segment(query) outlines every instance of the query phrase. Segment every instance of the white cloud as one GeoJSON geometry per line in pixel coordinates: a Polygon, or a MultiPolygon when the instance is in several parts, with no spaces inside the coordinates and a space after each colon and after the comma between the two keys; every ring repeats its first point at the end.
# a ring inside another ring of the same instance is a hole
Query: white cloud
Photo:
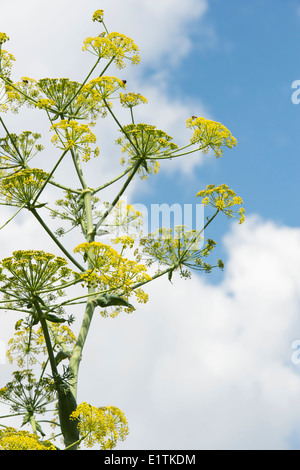
{"type": "MultiPolygon", "coordinates": [[[[211,285],[205,275],[185,281],[175,277],[172,285],[166,278],[149,283],[150,302],[129,316],[122,315],[114,319],[103,319],[97,313],[87,343],[80,371],[79,401],[87,401],[96,406],[112,404],[121,408],[128,418],[131,432],[128,438],[120,447],[126,449],[286,449],[290,446],[288,439],[299,429],[300,413],[298,403],[300,388],[299,365],[292,362],[292,343],[299,338],[300,280],[298,270],[300,258],[300,230],[263,221],[256,217],[249,217],[243,226],[234,224],[224,240],[228,259],[221,284],[211,285]]],[[[18,222],[14,219],[9,227],[9,232],[2,231],[1,257],[19,245],[19,233],[23,234],[22,247],[45,248],[44,240],[40,240],[35,227],[24,220],[18,222]]],[[[1,312],[0,319],[1,340],[7,343],[18,315],[1,312]]],[[[11,367],[0,362],[2,381],[9,380],[11,367]]],[[[78,319],[82,314],[81,309],[75,309],[78,319]]],[[[53,252],[50,241],[46,248],[53,252]]]]}
{"type": "MultiPolygon", "coordinates": [[[[300,230],[288,227],[280,227],[251,217],[244,226],[236,226],[227,236],[225,242],[228,253],[228,261],[224,274],[224,281],[218,286],[210,285],[205,278],[194,278],[190,281],[175,280],[172,286],[167,280],[157,281],[149,286],[151,301],[132,316],[106,320],[97,315],[81,368],[80,398],[96,405],[114,404],[125,410],[132,432],[122,447],[131,449],[144,448],[196,449],[201,448],[289,448],[288,438],[298,429],[300,380],[298,366],[291,362],[292,342],[299,338],[299,292],[300,230]],[[89,384],[93,375],[93,387],[89,384]]],[[[187,116],[205,113],[203,105],[197,102],[198,110],[193,109],[193,104],[171,99],[167,94],[168,68],[187,53],[191,47],[187,25],[204,15],[207,1],[188,0],[184,3],[177,1],[117,1],[118,16],[115,1],[89,1],[88,6],[78,1],[54,1],[41,7],[41,2],[32,0],[25,1],[2,1],[0,28],[12,38],[7,47],[17,58],[15,76],[69,76],[81,81],[85,69],[91,63],[88,55],[81,53],[82,39],[96,31],[96,25],[89,20],[94,10],[104,8],[110,27],[130,36],[140,45],[145,66],[161,67],[159,74],[154,75],[152,84],[133,68],[126,69],[128,83],[149,98],[149,104],[140,109],[140,117],[158,125],[176,138],[187,116]]],[[[27,219],[18,218],[0,233],[0,257],[8,256],[15,248],[39,248],[57,253],[51,242],[41,236],[40,228],[27,219]]],[[[115,136],[108,121],[103,121],[99,136],[103,156],[96,172],[91,165],[88,174],[94,183],[116,173],[118,157],[115,146],[106,143],[107,137],[113,142],[115,136]]],[[[1,340],[7,342],[11,334],[15,316],[0,312],[1,340]]],[[[8,378],[10,367],[0,362],[1,378],[8,378]]],[[[179,169],[190,172],[193,163],[185,163],[179,169]]],[[[1,224],[10,213],[1,207],[1,224]]],[[[19,119],[16,124],[22,131],[23,121],[19,119]]],[[[68,173],[62,170],[61,178],[68,173]]]]}
{"type": "Polygon", "coordinates": [[[118,31],[132,38],[139,46],[144,64],[155,68],[178,61],[190,51],[191,43],[187,29],[203,16],[207,10],[208,6],[207,0],[187,0],[184,4],[179,0],[142,0],[119,0],[112,2],[108,0],[102,0],[101,4],[96,0],[92,0],[84,4],[79,0],[54,0],[48,4],[43,4],[42,8],[39,0],[30,0],[26,3],[20,0],[12,2],[2,2],[0,29],[9,35],[19,60],[27,64],[30,70],[33,66],[39,73],[44,70],[53,73],[49,65],[57,70],[61,67],[67,72],[72,69],[79,72],[81,67],[74,55],[81,50],[82,42],[85,37],[99,34],[99,23],[92,23],[92,13],[101,6],[104,11],[106,25],[110,31],[118,31]]]}
{"type": "Polygon", "coordinates": [[[300,413],[298,403],[300,388],[299,365],[292,363],[292,342],[299,337],[300,282],[298,270],[300,254],[300,229],[281,227],[251,217],[244,226],[235,226],[225,239],[229,257],[221,285],[210,285],[204,277],[183,281],[177,278],[172,286],[167,280],[157,281],[149,286],[151,301],[130,317],[122,317],[112,320],[97,319],[88,347],[88,359],[82,363],[80,395],[94,404],[114,403],[125,411],[131,425],[131,435],[122,447],[130,449],[284,449],[289,448],[289,438],[299,427],[300,413]],[[98,371],[99,381],[92,390],[87,384],[91,370],[98,371]]]}
{"type": "MultiPolygon", "coordinates": [[[[122,71],[112,69],[110,73],[128,81],[128,90],[144,93],[148,99],[149,104],[136,112],[140,119],[155,125],[170,134],[179,145],[186,144],[191,134],[185,129],[185,120],[193,114],[208,116],[202,102],[181,102],[168,94],[168,81],[172,64],[177,63],[191,50],[192,44],[188,28],[196,25],[204,16],[208,6],[207,0],[187,0],[183,6],[180,0],[148,1],[131,0],[112,2],[103,0],[100,5],[104,10],[108,29],[120,31],[133,38],[141,50],[142,62],[138,67],[129,65],[122,71]],[[150,68],[156,72],[148,77],[144,72],[150,68]],[[116,5],[118,12],[116,16],[116,5]]],[[[99,1],[93,0],[84,5],[78,0],[54,1],[41,7],[38,0],[30,0],[23,2],[17,0],[13,2],[3,2],[0,23],[0,31],[5,31],[11,39],[4,46],[17,57],[13,72],[13,78],[18,81],[22,75],[37,78],[62,76],[81,81],[93,63],[93,56],[81,50],[83,38],[99,34],[99,24],[91,21],[93,12],[99,8],[99,1]]],[[[100,120],[97,130],[99,145],[104,155],[113,155],[117,166],[119,159],[119,150],[114,145],[115,134],[113,121],[108,116],[107,121],[100,120]]],[[[162,166],[163,171],[179,170],[189,174],[197,165],[201,165],[201,159],[195,155],[185,159],[181,158],[162,166]]],[[[108,171],[107,177],[115,175],[104,161],[100,172],[108,171]]],[[[36,126],[32,118],[26,120],[26,127],[36,126]]],[[[123,123],[130,122],[130,117],[119,112],[120,119],[124,115],[123,123]]],[[[43,127],[44,133],[49,136],[47,127],[43,127]]],[[[21,127],[24,120],[19,120],[21,127]]],[[[112,167],[110,158],[108,166],[112,167]]]]}

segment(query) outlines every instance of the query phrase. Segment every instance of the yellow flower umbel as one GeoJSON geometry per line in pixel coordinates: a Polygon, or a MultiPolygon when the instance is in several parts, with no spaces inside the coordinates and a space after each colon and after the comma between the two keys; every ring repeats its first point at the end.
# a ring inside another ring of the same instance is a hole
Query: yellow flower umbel
{"type": "MultiPolygon", "coordinates": [[[[107,292],[122,296],[127,299],[134,294],[138,302],[147,302],[149,296],[140,289],[133,289],[135,284],[151,280],[150,276],[148,275],[146,266],[140,264],[134,260],[127,259],[110,246],[99,242],[86,243],[79,244],[73,252],[82,254],[83,258],[89,262],[90,268],[82,274],[74,273],[76,279],[80,279],[82,283],[99,289],[103,292],[107,292]]],[[[107,307],[114,305],[113,311],[109,314],[104,305],[101,315],[105,316],[109,315],[113,317],[117,315],[121,310],[122,306],[126,306],[125,310],[128,314],[134,310],[133,306],[129,304],[125,305],[127,301],[121,304],[112,304],[107,307]]],[[[123,248],[130,245],[125,242],[123,248]]],[[[117,242],[122,241],[118,239],[117,242]]]]}
{"type": "Polygon", "coordinates": [[[138,53],[139,49],[132,39],[122,34],[116,32],[108,33],[104,32],[96,37],[89,37],[84,40],[84,44],[82,48],[83,51],[87,51],[101,58],[112,60],[115,64],[117,68],[121,69],[125,67],[124,59],[130,60],[133,64],[137,64],[141,61],[138,53]]]}
{"type": "Polygon", "coordinates": [[[156,262],[160,265],[165,265],[171,267],[173,272],[179,269],[182,277],[190,278],[190,272],[184,268],[207,271],[208,273],[214,267],[202,260],[207,257],[215,247],[216,243],[212,240],[208,239],[203,248],[203,238],[200,231],[194,230],[185,230],[185,226],[176,226],[174,231],[171,229],[161,228],[156,232],[141,239],[140,243],[143,248],[143,253],[150,258],[151,263],[156,262]]]}
{"type": "Polygon", "coordinates": [[[3,138],[0,138],[0,155],[3,160],[3,169],[12,169],[16,172],[16,168],[25,169],[28,162],[38,153],[36,152],[42,151],[44,147],[40,144],[37,143],[37,140],[41,138],[41,135],[37,133],[33,133],[29,131],[23,131],[20,135],[12,134],[3,138]]]}
{"type": "Polygon", "coordinates": [[[10,53],[3,49],[2,50],[0,45],[0,77],[2,76],[6,78],[10,77],[12,65],[13,61],[15,61],[15,57],[10,53]]]}
{"type": "Polygon", "coordinates": [[[85,92],[80,83],[64,78],[44,78],[37,82],[36,87],[38,90],[38,100],[36,106],[41,108],[52,109],[56,114],[52,115],[54,119],[59,115],[71,119],[75,117],[81,119],[95,118],[99,113],[97,102],[93,101],[93,97],[89,96],[89,93],[85,92]]]}
{"type": "Polygon", "coordinates": [[[36,87],[39,92],[39,99],[36,105],[41,108],[49,108],[53,107],[58,113],[64,110],[64,113],[70,115],[75,112],[75,107],[73,104],[69,107],[65,108],[74,96],[78,91],[81,85],[78,82],[72,81],[66,78],[45,78],[40,80],[36,83],[36,87]]]}
{"type": "MultiPolygon", "coordinates": [[[[11,364],[16,363],[21,368],[28,367],[37,363],[37,362],[42,363],[47,355],[47,350],[45,340],[42,329],[38,324],[35,328],[32,324],[28,324],[28,319],[21,319],[16,323],[14,336],[8,341],[8,347],[6,355],[11,364]]],[[[54,352],[58,353],[63,345],[64,349],[72,349],[77,341],[75,336],[69,327],[61,323],[53,323],[53,321],[49,330],[54,352]]]]}
{"type": "MultiPolygon", "coordinates": [[[[155,158],[164,155],[167,151],[176,149],[179,147],[172,141],[172,137],[168,135],[163,131],[155,128],[157,126],[140,123],[138,124],[130,124],[123,127],[123,136],[116,140],[116,143],[122,146],[122,152],[129,155],[128,163],[131,165],[139,162],[140,164],[138,171],[142,178],[146,178],[148,174],[157,173],[159,169],[159,163],[155,158]]],[[[125,164],[127,159],[123,158],[121,160],[121,164],[125,164]]]]}
{"type": "Polygon", "coordinates": [[[217,122],[212,121],[201,117],[192,117],[186,120],[187,127],[194,130],[193,136],[190,140],[192,144],[198,144],[201,146],[203,153],[208,153],[210,148],[213,150],[216,157],[221,157],[223,153],[223,147],[231,148],[237,145],[237,141],[232,135],[230,131],[223,125],[217,122]]]}
{"type": "Polygon", "coordinates": [[[55,445],[54,447],[49,441],[40,441],[39,437],[35,434],[30,433],[26,431],[18,431],[14,428],[9,427],[3,430],[0,430],[0,450],[56,450],[55,445]]]}
{"type": "Polygon", "coordinates": [[[104,10],[100,9],[98,10],[96,10],[93,15],[92,20],[98,22],[103,22],[104,10]]]}
{"type": "Polygon", "coordinates": [[[49,377],[43,377],[38,380],[35,377],[31,369],[13,372],[13,379],[11,382],[7,383],[5,387],[0,389],[0,402],[4,403],[10,406],[12,412],[23,415],[23,421],[22,425],[29,423],[34,426],[37,431],[44,436],[44,433],[37,419],[39,415],[43,415],[51,404],[56,401],[56,394],[53,385],[53,379],[49,377]]]}
{"type": "Polygon", "coordinates": [[[132,92],[130,93],[125,93],[127,94],[120,93],[120,102],[123,107],[127,108],[131,108],[140,104],[144,103],[148,103],[147,99],[145,97],[138,93],[138,94],[132,92]]]}
{"type": "Polygon", "coordinates": [[[35,107],[37,102],[41,97],[38,88],[36,87],[37,81],[34,79],[25,76],[20,79],[22,80],[11,85],[7,84],[6,87],[7,95],[12,111],[16,113],[22,105],[26,103],[27,107],[35,107]]]}
{"type": "Polygon", "coordinates": [[[0,32],[0,78],[1,76],[6,77],[6,78],[10,76],[10,74],[12,63],[15,59],[13,55],[4,50],[2,50],[2,44],[3,44],[10,39],[9,38],[5,33],[0,32]]]}
{"type": "Polygon", "coordinates": [[[91,80],[85,85],[83,87],[80,95],[79,95],[77,100],[78,104],[87,107],[89,102],[91,109],[96,110],[101,113],[102,117],[106,117],[107,111],[106,106],[112,106],[111,102],[107,101],[115,92],[121,88],[125,88],[126,85],[124,81],[112,76],[102,76],[91,80]]]}
{"type": "Polygon", "coordinates": [[[72,149],[78,151],[82,156],[83,161],[88,161],[92,153],[96,157],[99,153],[99,149],[97,146],[94,151],[90,148],[90,144],[96,143],[96,137],[91,131],[88,125],[84,124],[80,124],[73,120],[70,121],[66,120],[61,120],[61,121],[51,126],[51,129],[57,133],[51,139],[52,143],[60,149],[65,150],[72,149]]]}
{"type": "Polygon", "coordinates": [[[1,45],[10,39],[9,38],[6,34],[7,33],[0,33],[0,45],[1,45]]]}
{"type": "Polygon", "coordinates": [[[95,120],[98,114],[102,112],[102,102],[100,106],[98,101],[94,100],[94,96],[84,87],[78,82],[69,80],[68,78],[44,78],[37,81],[28,77],[22,77],[21,81],[14,83],[14,86],[6,85],[7,95],[14,110],[17,111],[19,107],[25,104],[29,107],[34,107],[46,110],[53,121],[59,117],[73,119],[88,119],[95,120]]]}
{"type": "Polygon", "coordinates": [[[70,416],[71,419],[79,419],[78,428],[84,444],[88,449],[98,444],[102,450],[109,450],[115,448],[118,441],[124,441],[128,433],[128,424],[124,414],[121,410],[113,406],[102,407],[98,408],[83,401],[70,416]]]}
{"type": "Polygon", "coordinates": [[[203,197],[202,203],[206,206],[209,205],[222,212],[229,218],[235,217],[240,219],[239,224],[243,223],[245,219],[245,210],[242,206],[238,211],[235,211],[231,208],[234,206],[243,204],[243,200],[232,190],[228,188],[227,184],[223,184],[218,186],[212,185],[208,185],[205,190],[203,190],[197,193],[196,197],[203,197]]]}
{"type": "Polygon", "coordinates": [[[31,309],[33,299],[37,296],[44,297],[43,290],[48,292],[56,290],[57,295],[63,295],[62,289],[70,275],[71,271],[67,266],[67,262],[64,258],[56,257],[52,254],[43,251],[25,250],[14,251],[11,257],[4,258],[1,262],[1,280],[3,284],[2,290],[5,290],[5,300],[9,301],[15,306],[19,306],[31,309]]]}
{"type": "Polygon", "coordinates": [[[2,179],[1,184],[1,189],[2,195],[4,195],[7,203],[10,204],[20,206],[24,205],[30,208],[31,203],[38,191],[41,187],[45,180],[48,176],[48,174],[42,170],[38,169],[24,169],[16,173],[11,176],[2,179]]]}

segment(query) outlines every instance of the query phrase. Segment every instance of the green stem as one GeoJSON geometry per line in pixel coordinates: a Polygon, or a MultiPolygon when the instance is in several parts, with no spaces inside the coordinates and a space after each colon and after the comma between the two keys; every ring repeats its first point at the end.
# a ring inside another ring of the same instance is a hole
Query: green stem
{"type": "MultiPolygon", "coordinates": [[[[154,275],[148,280],[142,281],[136,284],[131,287],[131,290],[134,290],[156,279],[166,274],[171,271],[177,267],[176,265],[172,265],[172,266],[154,275]]],[[[121,297],[125,292],[125,291],[120,293],[121,297]]]]}
{"type": "Polygon", "coordinates": [[[70,149],[74,165],[79,179],[81,183],[83,189],[87,189],[87,186],[85,182],[82,170],[79,159],[78,155],[76,154],[72,148],[70,149]]]}
{"type": "MultiPolygon", "coordinates": [[[[165,159],[171,159],[179,157],[200,151],[207,147],[207,144],[206,146],[200,147],[197,148],[187,152],[181,153],[176,155],[168,154],[162,156],[154,157],[150,157],[150,159],[158,160],[165,159]]],[[[178,151],[182,149],[177,150],[178,151]]]]}
{"type": "Polygon", "coordinates": [[[135,150],[138,156],[139,154],[139,150],[135,145],[128,134],[126,132],[121,124],[115,115],[112,111],[109,105],[106,100],[107,99],[103,99],[104,102],[109,112],[117,124],[132,146],[135,150]]]}
{"type": "Polygon", "coordinates": [[[46,320],[43,317],[43,313],[40,306],[39,302],[37,299],[33,299],[33,304],[37,313],[42,329],[48,354],[50,364],[53,378],[56,385],[56,380],[58,376],[58,373],[54,356],[53,350],[49,333],[46,320]]]}
{"type": "Polygon", "coordinates": [[[14,141],[10,133],[6,127],[1,117],[0,116],[0,121],[8,136],[12,144],[15,149],[21,160],[23,160],[23,158],[19,151],[19,150],[14,141]]]}
{"type": "Polygon", "coordinates": [[[61,430],[63,434],[66,447],[75,450],[77,446],[75,443],[79,438],[79,433],[77,427],[77,422],[73,420],[70,420],[70,416],[77,406],[75,398],[67,384],[63,384],[58,373],[48,328],[46,320],[43,318],[43,314],[37,299],[34,299],[33,303],[35,307],[42,329],[46,345],[53,378],[58,398],[58,406],[61,430]]]}
{"type": "Polygon", "coordinates": [[[138,160],[134,167],[132,171],[127,179],[125,183],[117,195],[112,203],[106,211],[98,222],[95,229],[97,231],[105,219],[110,213],[115,206],[116,205],[128,186],[131,181],[138,170],[142,162],[142,160],[138,160]]]}
{"type": "MultiPolygon", "coordinates": [[[[11,81],[7,80],[6,78],[2,76],[2,80],[6,82],[5,83],[11,87],[19,93],[23,95],[27,100],[31,101],[35,104],[38,102],[32,98],[25,93],[14,85],[11,81]]],[[[49,111],[54,112],[53,110],[49,109],[48,109],[49,111]]]]}
{"type": "Polygon", "coordinates": [[[62,112],[63,115],[67,108],[72,102],[79,94],[85,84],[97,66],[100,60],[100,57],[99,57],[94,65],[77,91],[69,101],[70,102],[67,102],[61,112],[62,112]]]}
{"type": "Polygon", "coordinates": [[[0,230],[6,226],[10,221],[14,219],[14,218],[25,206],[25,204],[23,204],[15,213],[12,217],[7,220],[0,228],[0,230]]]}
{"type": "Polygon", "coordinates": [[[118,176],[112,180],[100,186],[92,191],[92,194],[94,194],[107,187],[114,183],[120,179],[128,173],[133,168],[133,164],[132,166],[128,168],[122,173],[118,176]]]}
{"type": "Polygon", "coordinates": [[[132,124],[135,124],[134,119],[132,107],[130,107],[131,118],[132,120],[132,124]]]}
{"type": "Polygon", "coordinates": [[[78,446],[90,433],[91,431],[87,433],[71,445],[67,447],[64,449],[62,450],[70,450],[73,445],[74,445],[78,446]]]}
{"type": "Polygon", "coordinates": [[[34,199],[32,203],[33,206],[37,200],[44,189],[49,181],[51,177],[54,173],[56,169],[68,151],[69,150],[65,150],[54,166],[50,173],[49,173],[47,177],[43,183],[37,194],[34,199]]]}
{"type": "Polygon", "coordinates": [[[48,234],[56,244],[63,252],[67,257],[70,261],[72,261],[77,268],[81,271],[84,272],[85,270],[76,260],[66,249],[58,240],[45,223],[34,208],[29,209],[31,212],[39,222],[48,234]]]}
{"type": "Polygon", "coordinates": [[[70,368],[72,372],[73,378],[70,382],[71,391],[76,399],[77,394],[78,374],[80,364],[83,350],[84,346],[89,330],[93,316],[95,308],[96,307],[94,303],[89,300],[86,305],[85,311],[82,323],[77,339],[76,344],[73,350],[72,355],[70,359],[70,368]]]}
{"type": "Polygon", "coordinates": [[[36,422],[33,415],[31,415],[30,418],[30,423],[32,428],[32,432],[35,434],[37,434],[36,422]]]}
{"type": "Polygon", "coordinates": [[[81,190],[77,190],[70,188],[58,183],[53,181],[49,181],[49,184],[51,184],[57,187],[59,187],[59,188],[72,193],[79,194],[81,193],[81,190]]]}
{"type": "MultiPolygon", "coordinates": [[[[24,413],[13,413],[15,414],[4,415],[0,416],[0,419],[9,417],[10,418],[16,416],[24,415],[24,413]]],[[[2,424],[0,424],[0,426],[4,427],[8,427],[10,426],[6,426],[2,424]]]]}
{"type": "Polygon", "coordinates": [[[206,228],[213,220],[217,215],[220,211],[218,208],[215,213],[208,221],[204,226],[199,233],[201,234],[206,228]]]}

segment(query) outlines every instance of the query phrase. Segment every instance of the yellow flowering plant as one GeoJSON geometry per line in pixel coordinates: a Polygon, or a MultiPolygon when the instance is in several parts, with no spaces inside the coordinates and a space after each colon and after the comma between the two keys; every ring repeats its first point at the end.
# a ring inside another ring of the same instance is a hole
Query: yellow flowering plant
{"type": "Polygon", "coordinates": [[[0,419],[0,450],[77,450],[82,444],[88,448],[113,449],[129,434],[128,424],[123,411],[112,405],[96,407],[79,399],[78,387],[80,366],[86,342],[96,311],[103,317],[116,317],[123,313],[132,314],[138,305],[148,301],[147,284],[164,275],[170,280],[177,270],[183,277],[190,277],[192,270],[209,272],[215,267],[224,268],[222,260],[212,264],[207,261],[216,244],[212,239],[204,240],[204,230],[221,211],[228,217],[238,217],[241,224],[244,218],[243,200],[225,185],[210,185],[195,196],[203,198],[202,205],[214,207],[215,212],[200,230],[188,230],[183,226],[176,226],[174,233],[168,226],[150,234],[143,234],[143,214],[122,200],[127,188],[138,174],[143,180],[158,172],[161,160],[169,160],[198,152],[205,154],[212,151],[216,157],[221,157],[225,148],[236,147],[236,140],[224,125],[201,117],[192,116],[186,120],[186,125],[193,133],[187,145],[179,147],[168,134],[151,123],[135,122],[134,113],[136,107],[147,103],[147,99],[139,93],[126,92],[127,81],[106,73],[112,64],[122,70],[128,62],[134,65],[140,62],[139,49],[133,40],[123,34],[108,31],[104,21],[104,10],[97,10],[91,18],[100,28],[99,35],[84,39],[82,49],[95,57],[93,65],[80,82],[66,78],[42,78],[38,80],[25,76],[13,81],[12,72],[14,56],[1,47],[10,39],[5,33],[0,33],[0,123],[3,133],[0,138],[0,205],[7,205],[15,213],[0,226],[3,230],[21,211],[25,211],[37,221],[59,250],[59,256],[40,250],[15,250],[0,261],[0,308],[18,315],[13,336],[8,344],[7,356],[12,366],[16,367],[12,380],[0,387],[0,402],[9,408],[9,412],[0,419]],[[120,170],[112,179],[92,188],[86,177],[86,164],[97,168],[99,151],[96,132],[91,131],[98,118],[111,117],[119,133],[116,143],[120,152],[120,170]],[[48,119],[51,134],[50,169],[43,170],[41,154],[45,150],[39,133],[26,130],[19,135],[9,129],[3,118],[3,113],[19,111],[24,105],[48,119]],[[59,180],[57,170],[63,160],[78,179],[75,188],[59,180]],[[112,106],[113,100],[128,111],[128,122],[123,125],[112,106]],[[64,237],[70,230],[77,230],[82,239],[76,247],[70,246],[64,237]],[[119,187],[111,201],[100,199],[102,191],[118,182],[119,187]],[[2,424],[3,419],[20,418],[20,429],[2,424]],[[55,203],[49,202],[47,190],[49,186],[59,194],[55,203]],[[59,220],[64,226],[52,230],[49,218],[59,220]],[[76,336],[72,330],[75,318],[80,326],[76,336]],[[38,160],[39,164],[31,166],[31,160],[38,160]],[[58,158],[52,160],[55,150],[58,158]],[[108,236],[107,242],[99,237],[108,236]],[[158,263],[157,271],[152,269],[158,263]]]}

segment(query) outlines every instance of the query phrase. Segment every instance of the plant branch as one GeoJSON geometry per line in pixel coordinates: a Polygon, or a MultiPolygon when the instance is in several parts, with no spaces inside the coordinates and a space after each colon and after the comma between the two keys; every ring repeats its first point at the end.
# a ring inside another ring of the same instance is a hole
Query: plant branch
{"type": "Polygon", "coordinates": [[[39,222],[48,234],[56,244],[63,252],[67,257],[80,271],[84,272],[85,270],[77,261],[66,249],[59,241],[52,232],[42,219],[37,212],[35,208],[28,209],[31,211],[31,212],[39,222]]]}

